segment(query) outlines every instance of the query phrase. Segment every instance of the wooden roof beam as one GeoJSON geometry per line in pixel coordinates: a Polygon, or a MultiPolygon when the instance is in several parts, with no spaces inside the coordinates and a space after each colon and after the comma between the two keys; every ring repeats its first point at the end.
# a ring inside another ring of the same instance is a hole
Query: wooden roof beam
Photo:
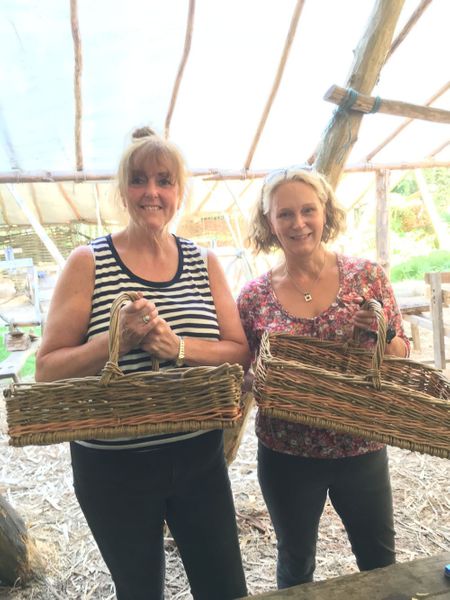
{"type": "MultiPolygon", "coordinates": [[[[377,154],[389,143],[396,137],[409,125],[414,122],[414,118],[408,118],[403,121],[395,130],[376,147],[365,157],[364,161],[369,162],[377,154]]],[[[424,103],[424,106],[430,106],[433,102],[444,94],[450,87],[450,81],[449,81],[441,87],[435,94],[424,103]]]]}
{"type": "Polygon", "coordinates": [[[353,90],[348,90],[347,89],[334,85],[325,93],[324,100],[340,105],[347,102],[346,109],[357,111],[364,113],[381,113],[431,121],[442,123],[450,123],[450,111],[431,107],[413,104],[395,100],[388,100],[357,93],[353,90]],[[350,106],[348,100],[350,96],[352,103],[350,106]]]}
{"type": "Polygon", "coordinates": [[[75,219],[81,221],[82,219],[81,215],[78,210],[75,203],[70,196],[60,181],[57,184],[58,188],[66,203],[68,204],[72,211],[75,217],[75,219]]]}
{"type": "Polygon", "coordinates": [[[190,0],[186,30],[184,48],[182,57],[174,85],[171,100],[165,122],[164,133],[165,137],[169,139],[169,133],[170,125],[178,94],[179,89],[190,51],[192,38],[195,9],[195,0],[190,0]]]}
{"type": "Polygon", "coordinates": [[[385,60],[385,64],[392,55],[404,40],[413,27],[423,14],[428,6],[431,4],[432,0],[422,0],[418,6],[412,14],[403,28],[393,42],[387,54],[385,60]]]}
{"type": "MultiPolygon", "coordinates": [[[[367,27],[355,51],[355,58],[345,87],[353,89],[363,94],[370,93],[377,81],[387,53],[391,44],[396,24],[404,4],[404,0],[377,0],[375,4],[367,27]]],[[[347,111],[339,108],[334,114],[322,137],[315,162],[315,168],[326,175],[331,185],[335,187],[348,157],[356,141],[363,114],[355,111],[347,111]]]]}
{"type": "Polygon", "coordinates": [[[75,108],[75,128],[74,126],[75,138],[76,170],[83,171],[82,136],[82,106],[81,83],[83,63],[81,41],[79,29],[77,0],[70,0],[71,27],[74,49],[74,86],[75,108]]]}
{"type": "Polygon", "coordinates": [[[297,0],[292,17],[288,34],[285,43],[283,51],[269,97],[264,108],[259,124],[246,159],[244,168],[249,169],[251,163],[258,143],[265,125],[280,85],[289,53],[295,36],[298,23],[303,7],[305,0],[297,0]]]}

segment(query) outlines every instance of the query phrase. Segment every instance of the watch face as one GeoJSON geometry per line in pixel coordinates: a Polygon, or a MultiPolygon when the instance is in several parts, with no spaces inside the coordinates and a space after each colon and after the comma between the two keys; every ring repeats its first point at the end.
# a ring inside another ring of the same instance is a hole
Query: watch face
{"type": "Polygon", "coordinates": [[[389,344],[396,335],[396,331],[395,329],[390,327],[390,328],[387,329],[386,336],[386,343],[389,344]]]}

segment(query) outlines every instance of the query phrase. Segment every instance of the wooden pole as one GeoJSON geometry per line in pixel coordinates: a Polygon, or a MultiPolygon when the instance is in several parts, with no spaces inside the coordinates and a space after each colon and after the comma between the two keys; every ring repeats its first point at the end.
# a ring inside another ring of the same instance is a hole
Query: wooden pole
{"type": "MultiPolygon", "coordinates": [[[[348,109],[365,113],[377,112],[381,113],[431,121],[442,123],[450,123],[450,111],[436,108],[412,104],[400,101],[377,98],[357,93],[355,96],[354,101],[348,109]]],[[[340,105],[348,96],[349,91],[344,88],[334,85],[325,93],[324,100],[340,105]]]]}
{"type": "Polygon", "coordinates": [[[18,193],[14,190],[12,186],[8,185],[7,188],[19,207],[20,207],[28,219],[31,225],[53,258],[60,268],[64,267],[65,260],[59,250],[54,243],[49,237],[42,225],[39,222],[18,193]]]}
{"type": "Polygon", "coordinates": [[[183,55],[181,60],[176,78],[168,111],[165,122],[165,137],[168,138],[170,125],[179,89],[190,51],[192,38],[195,9],[195,0],[189,0],[189,6],[188,17],[186,29],[185,40],[183,55]]]}
{"type": "Polygon", "coordinates": [[[385,64],[392,55],[404,40],[410,31],[425,11],[426,8],[431,4],[432,0],[422,0],[418,7],[414,11],[401,31],[395,39],[390,48],[387,54],[385,60],[385,64]]]}
{"type": "MultiPolygon", "coordinates": [[[[414,119],[408,118],[403,121],[395,130],[376,147],[365,157],[365,161],[369,162],[377,154],[391,141],[401,133],[401,131],[414,122],[414,119]]],[[[449,81],[441,87],[434,95],[425,102],[424,106],[430,106],[433,102],[444,94],[450,87],[450,81],[449,81]]]]}
{"type": "Polygon", "coordinates": [[[82,139],[81,127],[82,123],[82,105],[81,84],[82,70],[83,66],[82,55],[81,41],[79,29],[78,14],[77,0],[70,0],[71,27],[74,47],[74,85],[75,107],[75,141],[76,163],[76,167],[78,171],[83,171],[82,139]]]}
{"type": "Polygon", "coordinates": [[[389,239],[389,210],[388,201],[389,179],[389,174],[387,170],[376,171],[376,247],[377,261],[384,269],[389,277],[390,264],[389,239]]]}
{"type": "MultiPolygon", "coordinates": [[[[396,24],[405,0],[377,0],[367,27],[359,44],[355,51],[355,59],[345,87],[353,89],[363,94],[369,94],[375,85],[391,44],[396,24]]],[[[336,186],[348,156],[356,141],[363,114],[354,111],[350,113],[339,107],[332,118],[321,140],[314,165],[317,170],[325,174],[332,186],[336,186]]]]}
{"type": "Polygon", "coordinates": [[[439,248],[444,248],[448,247],[448,237],[446,228],[442,222],[436,209],[432,195],[430,193],[425,177],[420,169],[415,169],[414,173],[416,181],[418,185],[422,202],[427,212],[433,227],[435,233],[439,248]]]}
{"type": "Polygon", "coordinates": [[[441,278],[441,274],[437,272],[433,272],[425,274],[425,281],[430,284],[431,297],[430,298],[430,308],[432,324],[434,360],[436,368],[441,369],[446,369],[445,347],[444,334],[443,308],[441,278]]]}
{"type": "Polygon", "coordinates": [[[251,163],[258,143],[265,125],[272,106],[280,85],[284,70],[293,40],[294,40],[298,23],[303,7],[305,0],[297,0],[297,1],[291,21],[289,30],[283,51],[272,88],[261,117],[260,121],[245,162],[245,169],[248,169],[251,163]]]}

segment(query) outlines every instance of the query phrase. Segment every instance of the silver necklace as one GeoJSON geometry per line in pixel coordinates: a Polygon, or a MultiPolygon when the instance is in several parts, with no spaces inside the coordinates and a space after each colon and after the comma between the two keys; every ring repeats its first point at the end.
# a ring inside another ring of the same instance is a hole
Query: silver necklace
{"type": "Polygon", "coordinates": [[[324,253],[324,257],[322,265],[315,279],[311,282],[309,287],[309,291],[305,291],[300,289],[298,285],[290,273],[287,267],[287,263],[285,266],[285,271],[292,284],[298,292],[299,292],[303,295],[305,302],[310,302],[313,300],[312,293],[311,293],[314,286],[318,281],[323,270],[326,262],[326,253],[324,253]]]}

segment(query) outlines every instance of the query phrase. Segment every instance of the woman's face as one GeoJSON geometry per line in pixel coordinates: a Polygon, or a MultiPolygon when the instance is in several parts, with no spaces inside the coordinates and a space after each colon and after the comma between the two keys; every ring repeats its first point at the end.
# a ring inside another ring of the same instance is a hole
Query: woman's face
{"type": "Polygon", "coordinates": [[[127,190],[126,207],[133,222],[137,225],[152,229],[156,232],[163,230],[173,218],[180,206],[179,187],[173,176],[165,165],[144,163],[130,168],[129,180],[127,190]]]}
{"type": "Polygon", "coordinates": [[[275,190],[272,196],[270,210],[267,216],[272,233],[278,238],[281,247],[285,253],[298,256],[309,255],[320,246],[325,220],[325,211],[314,188],[304,182],[296,181],[289,181],[279,185],[275,190]]]}

